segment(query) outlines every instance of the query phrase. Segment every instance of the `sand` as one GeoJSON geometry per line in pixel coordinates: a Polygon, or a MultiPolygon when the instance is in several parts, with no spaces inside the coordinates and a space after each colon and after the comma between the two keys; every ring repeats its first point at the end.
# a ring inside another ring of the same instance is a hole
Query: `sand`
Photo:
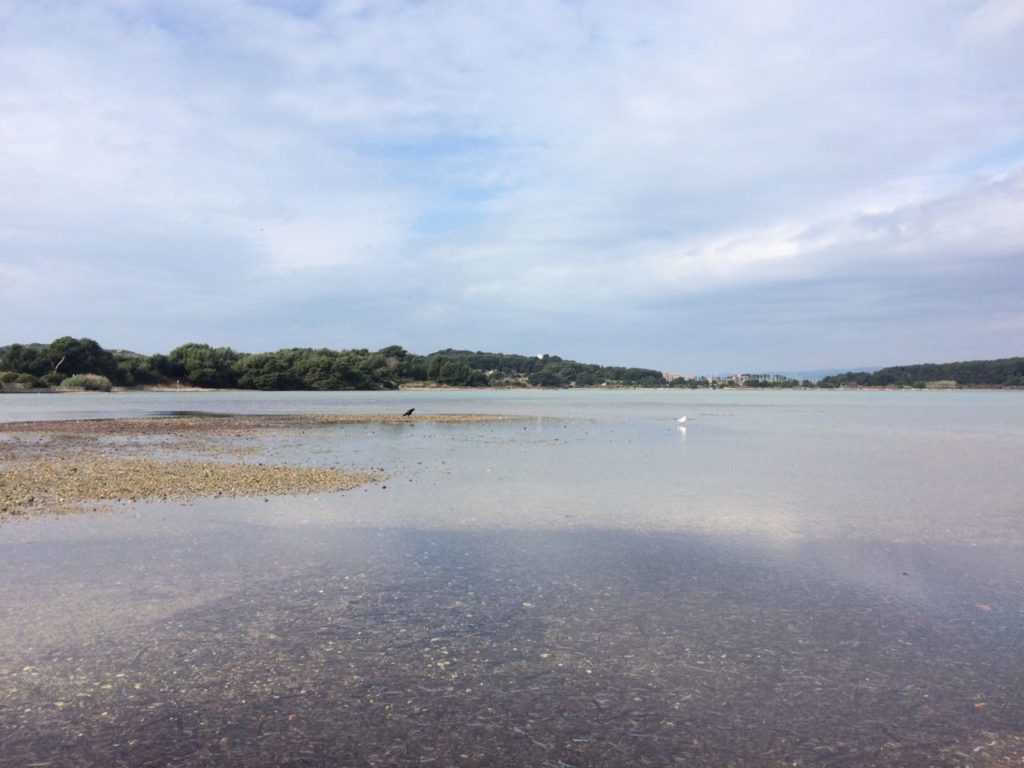
{"type": "Polygon", "coordinates": [[[113,503],[160,499],[187,500],[199,497],[288,495],[339,492],[382,479],[383,474],[347,468],[260,463],[261,447],[247,437],[348,424],[487,421],[501,417],[474,415],[428,415],[404,417],[387,414],[212,416],[199,414],[170,418],[150,418],[16,422],[0,423],[0,522],[29,515],[59,514],[92,509],[113,503]]]}

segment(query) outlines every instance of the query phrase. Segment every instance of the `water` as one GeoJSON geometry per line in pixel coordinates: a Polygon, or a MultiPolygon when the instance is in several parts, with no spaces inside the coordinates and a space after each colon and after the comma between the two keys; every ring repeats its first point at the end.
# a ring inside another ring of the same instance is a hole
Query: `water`
{"type": "Polygon", "coordinates": [[[112,514],[29,520],[0,527],[0,764],[153,765],[1020,765],[1024,756],[1024,478],[1024,399],[1016,392],[446,392],[375,393],[157,393],[0,397],[0,420],[111,417],[183,410],[217,413],[342,412],[494,413],[520,416],[514,421],[455,424],[353,425],[286,436],[267,445],[269,460],[386,468],[388,479],[354,492],[317,497],[209,500],[192,505],[140,504],[112,514]]]}

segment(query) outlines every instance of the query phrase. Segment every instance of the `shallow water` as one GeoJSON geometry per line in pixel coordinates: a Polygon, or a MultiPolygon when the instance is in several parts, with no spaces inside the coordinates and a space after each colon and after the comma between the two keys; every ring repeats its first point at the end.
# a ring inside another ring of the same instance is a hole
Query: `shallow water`
{"type": "Polygon", "coordinates": [[[0,527],[0,764],[92,765],[1021,765],[1024,728],[1024,399],[1017,393],[402,392],[339,395],[210,393],[0,398],[0,419],[137,415],[174,410],[257,413],[306,411],[491,412],[526,417],[513,421],[464,424],[351,425],[293,433],[267,443],[269,459],[386,469],[387,481],[341,495],[134,505],[112,514],[29,520],[0,527]],[[685,412],[691,421],[683,433],[674,419],[685,412]]]}

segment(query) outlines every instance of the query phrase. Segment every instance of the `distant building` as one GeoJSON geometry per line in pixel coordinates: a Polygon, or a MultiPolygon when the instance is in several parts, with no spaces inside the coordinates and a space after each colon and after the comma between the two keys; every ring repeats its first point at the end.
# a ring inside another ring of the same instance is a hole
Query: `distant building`
{"type": "Polygon", "coordinates": [[[788,377],[778,374],[754,373],[741,373],[729,377],[729,380],[739,384],[746,384],[749,382],[761,384],[771,384],[782,383],[788,381],[788,377]]]}

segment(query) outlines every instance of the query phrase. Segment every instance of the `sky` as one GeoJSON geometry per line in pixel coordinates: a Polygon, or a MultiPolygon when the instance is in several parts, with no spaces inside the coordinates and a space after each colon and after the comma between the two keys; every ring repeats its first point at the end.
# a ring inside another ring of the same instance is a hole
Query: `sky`
{"type": "Polygon", "coordinates": [[[536,354],[685,373],[807,370],[1024,356],[1024,0],[837,1],[618,0],[337,0],[0,0],[0,345],[87,336],[107,347],[155,354],[190,341],[254,352],[288,347],[377,348],[397,343],[420,355],[445,348],[536,354]]]}

